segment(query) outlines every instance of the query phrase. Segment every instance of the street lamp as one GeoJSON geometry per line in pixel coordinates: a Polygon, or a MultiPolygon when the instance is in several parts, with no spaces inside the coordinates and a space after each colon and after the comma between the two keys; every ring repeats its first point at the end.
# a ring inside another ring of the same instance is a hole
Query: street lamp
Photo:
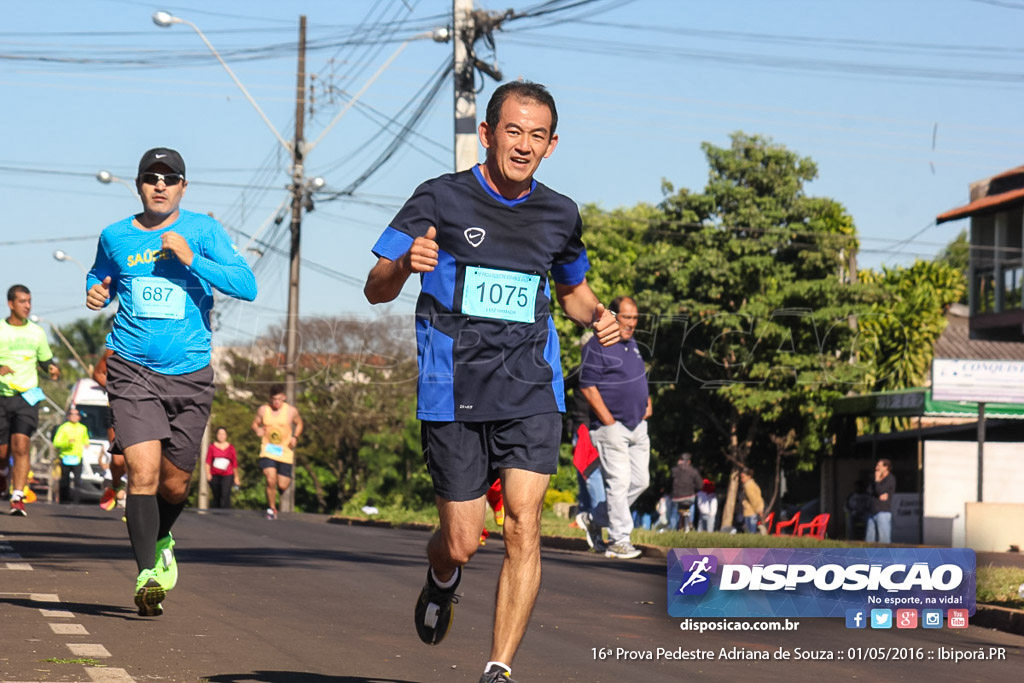
{"type": "Polygon", "coordinates": [[[183,24],[191,27],[203,41],[211,52],[217,59],[243,93],[248,101],[256,110],[265,123],[271,130],[279,142],[289,154],[294,155],[294,147],[283,138],[245,87],[230,68],[218,52],[202,32],[194,23],[171,14],[165,11],[158,11],[152,15],[153,23],[162,28],[168,28],[175,24],[183,24]]]}
{"type": "Polygon", "coordinates": [[[54,259],[60,262],[73,262],[81,269],[84,274],[88,275],[88,271],[82,263],[70,255],[63,251],[58,249],[53,254],[54,259]]]}
{"type": "Polygon", "coordinates": [[[136,199],[139,199],[139,196],[134,185],[130,182],[113,174],[106,170],[99,170],[95,176],[97,181],[103,184],[109,184],[113,182],[116,182],[123,185],[128,188],[136,199]]]}
{"type": "MultiPolygon", "coordinates": [[[[292,209],[290,264],[286,342],[286,394],[291,404],[295,403],[298,310],[301,215],[305,190],[303,157],[305,150],[303,139],[303,117],[305,105],[305,40],[306,16],[300,16],[295,140],[291,145],[283,138],[245,87],[200,29],[193,23],[164,11],[157,11],[152,17],[153,22],[162,29],[177,24],[186,24],[197,34],[235,83],[288,154],[291,160],[290,174],[292,179],[290,188],[292,209]]],[[[290,487],[282,497],[282,510],[289,513],[293,508],[294,487],[290,487]]],[[[200,507],[205,507],[206,480],[200,477],[200,507]]]]}

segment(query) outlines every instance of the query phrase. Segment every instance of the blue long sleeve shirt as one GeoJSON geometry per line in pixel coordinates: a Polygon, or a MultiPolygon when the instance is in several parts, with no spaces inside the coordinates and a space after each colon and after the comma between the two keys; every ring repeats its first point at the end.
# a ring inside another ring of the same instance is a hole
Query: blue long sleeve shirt
{"type": "Polygon", "coordinates": [[[119,298],[119,308],[114,317],[112,331],[107,338],[107,346],[123,358],[162,374],[177,375],[193,372],[209,365],[211,348],[210,316],[213,306],[213,287],[234,298],[253,301],[257,293],[255,278],[249,266],[234,246],[223,227],[214,219],[204,214],[181,210],[177,222],[161,230],[147,230],[134,226],[132,216],[104,228],[99,240],[95,262],[86,279],[86,290],[110,276],[111,297],[119,298]],[[194,253],[192,265],[187,267],[171,253],[162,251],[162,234],[172,230],[184,238],[194,253]]]}

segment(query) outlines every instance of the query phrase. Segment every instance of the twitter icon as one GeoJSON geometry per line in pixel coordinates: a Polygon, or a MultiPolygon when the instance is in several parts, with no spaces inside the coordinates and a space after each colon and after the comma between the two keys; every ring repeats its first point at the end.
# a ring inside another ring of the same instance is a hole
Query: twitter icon
{"type": "Polygon", "coordinates": [[[871,627],[875,629],[892,629],[892,611],[889,609],[871,609],[871,627]]]}

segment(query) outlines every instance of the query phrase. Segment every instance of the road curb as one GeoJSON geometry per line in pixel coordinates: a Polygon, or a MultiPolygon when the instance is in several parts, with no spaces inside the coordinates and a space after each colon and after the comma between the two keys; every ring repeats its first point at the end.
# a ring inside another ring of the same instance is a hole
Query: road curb
{"type": "Polygon", "coordinates": [[[399,523],[394,523],[389,521],[350,517],[340,517],[335,516],[327,518],[327,522],[331,524],[337,524],[349,526],[367,526],[385,528],[392,528],[408,530],[414,530],[431,531],[437,527],[430,524],[413,522],[399,523]]]}
{"type": "Polygon", "coordinates": [[[1015,609],[992,605],[977,604],[975,616],[971,620],[971,624],[1024,636],[1024,610],[1015,609]]]}

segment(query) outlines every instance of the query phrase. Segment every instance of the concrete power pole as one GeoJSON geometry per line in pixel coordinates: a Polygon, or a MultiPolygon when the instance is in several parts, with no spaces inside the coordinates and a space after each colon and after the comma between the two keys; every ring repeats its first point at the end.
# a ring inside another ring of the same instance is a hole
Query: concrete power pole
{"type": "MultiPolygon", "coordinates": [[[[296,92],[295,133],[293,146],[290,268],[286,339],[286,394],[289,404],[296,405],[296,382],[298,351],[299,285],[300,267],[300,239],[304,192],[304,138],[306,24],[306,15],[300,15],[296,92]]],[[[282,512],[294,511],[294,471],[293,483],[281,497],[280,508],[282,512]]],[[[297,471],[297,462],[293,469],[297,471]]]]}
{"type": "Polygon", "coordinates": [[[475,92],[474,83],[474,65],[471,57],[475,31],[475,23],[473,9],[473,0],[453,0],[454,99],[455,131],[454,152],[455,172],[469,169],[476,165],[478,160],[478,147],[475,92]]]}
{"type": "Polygon", "coordinates": [[[495,64],[488,64],[475,57],[475,43],[482,38],[493,50],[494,46],[493,32],[505,20],[516,15],[512,9],[502,13],[473,9],[473,0],[453,0],[453,52],[455,136],[454,152],[455,172],[466,170],[478,163],[478,141],[475,78],[475,71],[479,70],[497,81],[502,81],[502,74],[495,64]]]}

